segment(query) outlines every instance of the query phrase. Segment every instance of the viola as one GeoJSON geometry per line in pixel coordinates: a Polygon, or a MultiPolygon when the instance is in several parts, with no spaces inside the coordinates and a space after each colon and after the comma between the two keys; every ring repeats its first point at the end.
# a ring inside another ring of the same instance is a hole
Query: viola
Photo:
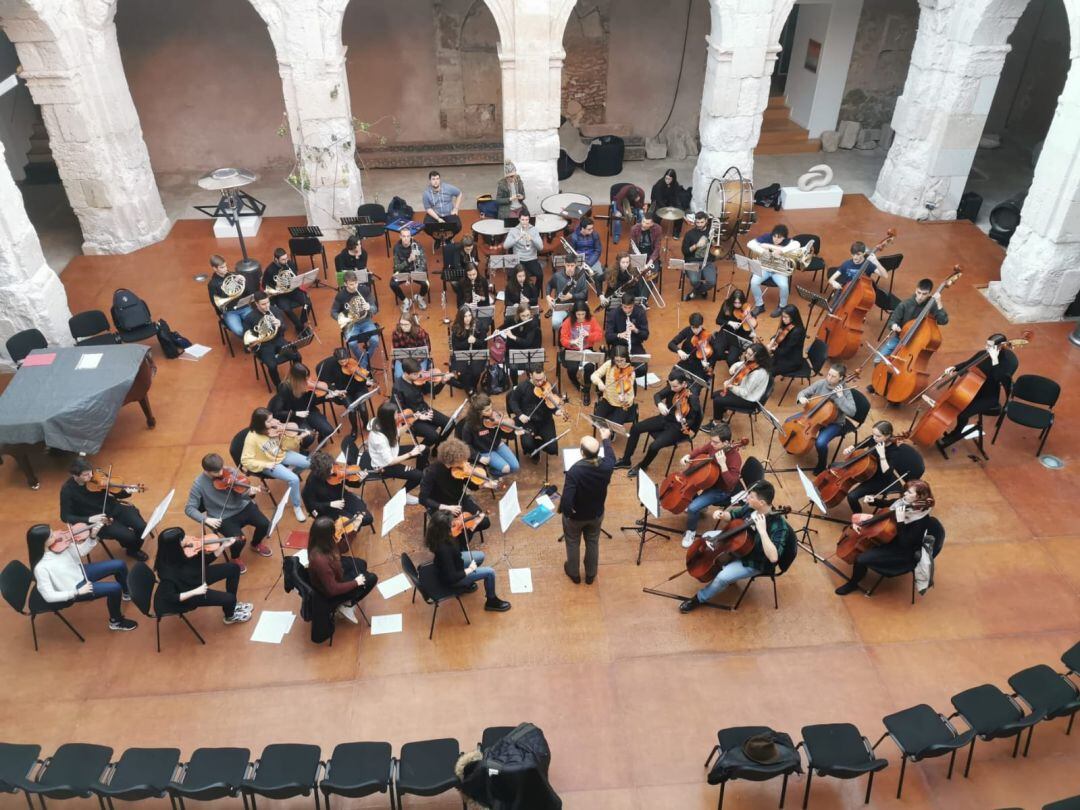
{"type": "Polygon", "coordinates": [[[956,265],[951,275],[939,285],[932,296],[928,298],[917,317],[903,327],[897,347],[887,359],[897,371],[890,370],[889,363],[881,362],[874,369],[872,383],[876,391],[894,404],[900,404],[908,400],[918,391],[925,387],[928,376],[927,367],[930,359],[942,342],[941,330],[935,319],[929,316],[935,297],[958,280],[962,274],[961,265],[956,265]]]}
{"type": "Polygon", "coordinates": [[[334,525],[334,530],[335,538],[339,544],[344,542],[347,550],[347,546],[353,534],[359,529],[365,514],[362,512],[351,518],[343,515],[336,519],[334,525]]]}
{"type": "Polygon", "coordinates": [[[248,478],[241,474],[227,469],[222,471],[222,475],[213,479],[213,484],[216,489],[223,491],[231,490],[239,494],[244,494],[250,491],[253,487],[248,478]]]}
{"type": "Polygon", "coordinates": [[[563,407],[566,401],[566,398],[558,394],[554,389],[550,382],[545,381],[542,385],[534,386],[534,395],[543,402],[546,407],[562,417],[564,420],[569,421],[569,415],[564,411],[563,407]]]}
{"type": "MultiPolygon", "coordinates": [[[[743,558],[752,552],[757,542],[755,527],[751,518],[746,519],[732,519],[726,528],[717,536],[710,538],[697,536],[687,552],[686,559],[687,572],[701,582],[710,582],[715,578],[723,564],[724,554],[743,558]]],[[[773,508],[767,516],[788,514],[792,509],[786,506],[773,508]]]]}
{"type": "Polygon", "coordinates": [[[181,542],[181,547],[185,556],[192,559],[202,552],[207,551],[215,553],[243,538],[237,536],[231,537],[221,537],[211,532],[200,537],[185,536],[181,542]]]}
{"type": "MultiPolygon", "coordinates": [[[[955,427],[959,413],[970,405],[986,380],[985,374],[976,366],[989,354],[984,351],[974,357],[964,370],[951,379],[943,381],[936,386],[952,383],[944,395],[935,401],[924,394],[923,398],[930,402],[931,407],[920,419],[912,432],[912,441],[923,446],[928,446],[940,439],[955,427]]],[[[999,343],[999,348],[1019,348],[1030,342],[1034,333],[1027,329],[1020,338],[999,343]]]]}
{"type": "Polygon", "coordinates": [[[672,402],[672,410],[674,411],[676,420],[680,423],[682,432],[689,436],[693,435],[693,431],[687,423],[686,420],[691,411],[690,400],[691,393],[688,387],[674,395],[672,402]]]}
{"type": "Polygon", "coordinates": [[[313,393],[317,393],[329,399],[339,398],[345,393],[340,390],[331,388],[328,384],[319,380],[312,378],[308,378],[306,390],[313,393]]]}
{"type": "Polygon", "coordinates": [[[468,484],[477,487],[483,487],[497,489],[502,485],[492,477],[484,466],[466,461],[450,467],[452,477],[459,480],[464,480],[468,484]]]}
{"type": "Polygon", "coordinates": [[[483,417],[482,421],[484,426],[489,429],[495,430],[496,429],[507,434],[524,433],[524,429],[518,425],[511,419],[507,417],[499,411],[493,411],[492,415],[483,417]]]}
{"type": "Polygon", "coordinates": [[[460,515],[453,517],[451,523],[451,536],[458,537],[466,532],[473,533],[485,517],[484,513],[474,513],[463,511],[460,515]]]}
{"type": "MultiPolygon", "coordinates": [[[[694,459],[682,470],[669,474],[662,482],[659,491],[661,507],[674,514],[682,514],[696,496],[715,487],[721,476],[721,471],[713,453],[700,458],[694,459]]],[[[721,452],[726,452],[730,449],[744,447],[749,444],[749,439],[744,438],[734,442],[727,443],[721,448],[721,452]]]]}
{"type": "Polygon", "coordinates": [[[110,480],[107,471],[98,469],[94,471],[90,479],[85,486],[88,491],[95,492],[104,492],[107,485],[109,495],[118,495],[123,493],[127,490],[133,490],[137,492],[145,492],[147,488],[143,483],[123,483],[110,480]]]}
{"type": "MultiPolygon", "coordinates": [[[[787,418],[784,422],[782,444],[788,452],[794,455],[800,455],[807,452],[812,448],[821,429],[835,422],[840,410],[830,394],[817,397],[817,401],[807,400],[802,411],[787,418]]],[[[857,379],[857,375],[851,375],[840,384],[845,386],[857,379]]]]}
{"type": "Polygon", "coordinates": [[[361,483],[368,473],[358,465],[348,465],[338,462],[334,463],[330,474],[327,478],[327,483],[333,486],[341,485],[342,483],[357,484],[361,483]]]}
{"type": "Polygon", "coordinates": [[[890,543],[896,538],[898,531],[898,524],[895,511],[889,507],[884,507],[877,510],[872,517],[855,522],[853,516],[853,525],[844,528],[837,543],[837,556],[843,561],[853,565],[859,554],[874,546],[890,543]],[[859,531],[855,530],[854,525],[859,526],[859,531]]]}
{"type": "MultiPolygon", "coordinates": [[[[869,444],[862,452],[854,453],[847,459],[831,466],[815,477],[814,484],[827,507],[831,508],[841,503],[853,487],[872,478],[878,472],[879,466],[875,442],[871,439],[869,444]]],[[[886,446],[909,439],[909,433],[904,432],[891,437],[885,442],[886,446]]]]}
{"type": "MultiPolygon", "coordinates": [[[[865,317],[874,306],[876,298],[873,282],[861,272],[839,292],[824,318],[816,337],[828,345],[827,355],[831,359],[844,359],[853,356],[863,343],[865,317]]],[[[895,229],[889,228],[884,239],[872,248],[868,253],[876,253],[891,243],[896,237],[895,229]]]]}
{"type": "Polygon", "coordinates": [[[419,415],[412,409],[401,409],[395,415],[396,423],[399,429],[402,428],[411,428],[414,423],[419,419],[419,415]]]}
{"type": "Polygon", "coordinates": [[[372,378],[370,370],[361,366],[358,360],[354,358],[350,358],[338,362],[342,373],[356,381],[366,383],[370,382],[372,378]]]}
{"type": "Polygon", "coordinates": [[[710,333],[702,328],[701,332],[691,338],[691,344],[695,350],[693,356],[703,363],[707,363],[712,356],[714,351],[710,340],[710,333]]]}
{"type": "Polygon", "coordinates": [[[795,324],[789,324],[779,329],[769,341],[767,347],[770,353],[774,353],[782,342],[783,342],[795,327],[795,324]]]}

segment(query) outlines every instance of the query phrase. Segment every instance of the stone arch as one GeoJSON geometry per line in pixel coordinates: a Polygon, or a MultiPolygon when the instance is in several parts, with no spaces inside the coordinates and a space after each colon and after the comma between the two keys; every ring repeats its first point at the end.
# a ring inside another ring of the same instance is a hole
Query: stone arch
{"type": "Polygon", "coordinates": [[[782,31],[795,5],[795,0],[778,0],[777,4],[774,9],[769,34],[769,45],[774,46],[778,45],[782,31]]]}

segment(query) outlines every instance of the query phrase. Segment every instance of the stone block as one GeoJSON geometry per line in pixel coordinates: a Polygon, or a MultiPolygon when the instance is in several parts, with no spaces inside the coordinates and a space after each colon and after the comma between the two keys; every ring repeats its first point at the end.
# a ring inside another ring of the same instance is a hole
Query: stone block
{"type": "Polygon", "coordinates": [[[838,132],[834,130],[822,131],[820,137],[822,152],[836,152],[839,146],[840,136],[838,132]]]}
{"type": "Polygon", "coordinates": [[[895,133],[891,125],[887,123],[882,125],[878,142],[880,148],[887,149],[891,147],[895,133]]]}
{"type": "Polygon", "coordinates": [[[651,160],[665,159],[668,155],[667,144],[661,139],[657,138],[647,137],[645,143],[646,157],[651,160]]]}
{"type": "Polygon", "coordinates": [[[856,141],[855,148],[862,150],[871,150],[875,149],[877,144],[876,139],[873,134],[874,130],[860,129],[856,141]]]}
{"type": "Polygon", "coordinates": [[[855,147],[860,129],[860,124],[855,121],[841,121],[838,128],[839,138],[838,146],[842,149],[850,149],[855,147]]]}

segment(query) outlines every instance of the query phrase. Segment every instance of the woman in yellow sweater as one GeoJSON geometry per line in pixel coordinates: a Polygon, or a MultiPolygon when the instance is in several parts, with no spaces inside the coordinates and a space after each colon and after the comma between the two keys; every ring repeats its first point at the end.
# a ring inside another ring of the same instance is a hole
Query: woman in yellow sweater
{"type": "Polygon", "coordinates": [[[292,423],[285,424],[274,418],[270,410],[258,407],[252,414],[248,433],[245,439],[241,459],[241,466],[251,473],[261,473],[288,483],[291,501],[297,520],[303,523],[307,518],[302,506],[299,477],[294,470],[307,470],[310,465],[309,458],[298,451],[302,440],[310,431],[300,429],[292,423]]]}

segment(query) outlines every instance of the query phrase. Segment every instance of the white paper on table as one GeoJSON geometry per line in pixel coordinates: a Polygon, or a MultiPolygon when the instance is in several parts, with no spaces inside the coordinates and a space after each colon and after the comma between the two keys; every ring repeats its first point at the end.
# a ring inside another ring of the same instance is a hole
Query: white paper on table
{"type": "Polygon", "coordinates": [[[410,582],[403,572],[389,579],[378,582],[377,588],[384,599],[389,599],[399,594],[408,590],[412,587],[410,582]]]}
{"type": "Polygon", "coordinates": [[[269,528],[267,532],[267,536],[273,534],[281,520],[286,506],[290,501],[287,493],[282,496],[277,505],[277,507],[269,528]]]}
{"type": "Polygon", "coordinates": [[[185,349],[181,356],[182,358],[196,360],[200,359],[210,352],[213,348],[200,344],[193,344],[185,349]]]}
{"type": "Polygon", "coordinates": [[[169,507],[175,493],[175,489],[172,489],[155,508],[141,536],[143,540],[150,534],[161,521],[169,507]]]}
{"type": "Polygon", "coordinates": [[[817,507],[822,514],[827,514],[828,510],[826,506],[821,499],[820,494],[816,488],[812,480],[808,478],[801,468],[797,466],[796,468],[808,499],[817,507]]]}
{"type": "Polygon", "coordinates": [[[80,355],[75,368],[78,369],[87,369],[86,370],[98,368],[101,359],[103,355],[102,353],[88,353],[80,355]]]}
{"type": "Polygon", "coordinates": [[[639,470],[638,475],[638,497],[649,513],[658,518],[659,516],[659,506],[657,500],[657,489],[655,484],[648,476],[644,470],[639,470]]]}
{"type": "Polygon", "coordinates": [[[531,568],[511,568],[509,571],[509,577],[511,593],[529,593],[533,592],[531,572],[531,568]]]}
{"type": "Polygon", "coordinates": [[[514,521],[521,512],[521,508],[518,495],[517,482],[514,482],[508,489],[504,496],[499,501],[499,515],[501,531],[505,534],[514,521]]]}
{"type": "Polygon", "coordinates": [[[403,486],[384,506],[381,536],[386,537],[392,529],[404,521],[404,514],[406,502],[406,491],[403,486]]]}
{"type": "Polygon", "coordinates": [[[257,642],[278,644],[282,643],[284,635],[290,631],[296,616],[290,611],[262,611],[250,640],[257,642]]]}
{"type": "Polygon", "coordinates": [[[499,291],[496,296],[496,300],[500,301],[504,301],[505,299],[505,292],[503,291],[499,291]]]}
{"type": "Polygon", "coordinates": [[[373,615],[371,618],[371,634],[376,635],[402,632],[402,614],[381,615],[373,615]]]}
{"type": "Polygon", "coordinates": [[[556,512],[557,509],[554,503],[548,495],[541,495],[536,499],[536,503],[544,507],[552,512],[556,512]]]}
{"type": "Polygon", "coordinates": [[[299,549],[292,555],[302,567],[307,568],[309,567],[308,549],[299,549]]]}

